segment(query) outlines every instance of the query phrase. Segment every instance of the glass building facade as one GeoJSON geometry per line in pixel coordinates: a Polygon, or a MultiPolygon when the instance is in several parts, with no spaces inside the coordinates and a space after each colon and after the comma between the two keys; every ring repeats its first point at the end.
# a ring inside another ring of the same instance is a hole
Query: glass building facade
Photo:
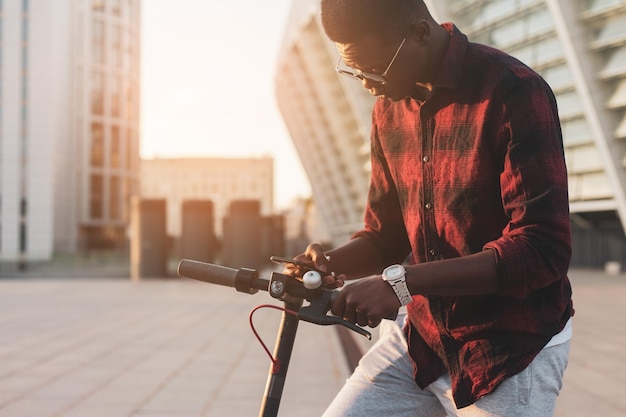
{"type": "Polygon", "coordinates": [[[114,0],[100,1],[83,1],[77,11],[78,33],[88,32],[89,36],[77,37],[78,46],[77,63],[85,88],[78,91],[77,100],[87,117],[77,120],[77,125],[80,137],[87,139],[83,144],[85,152],[79,157],[80,164],[85,170],[77,187],[82,195],[79,216],[80,220],[78,232],[79,246],[93,248],[117,246],[125,239],[126,229],[130,219],[130,197],[139,193],[140,162],[139,155],[139,88],[140,0],[114,0]]]}
{"type": "Polygon", "coordinates": [[[139,191],[139,90],[140,0],[1,0],[0,9],[0,262],[24,262],[50,259],[53,253],[122,245],[130,216],[130,197],[139,191]]]}

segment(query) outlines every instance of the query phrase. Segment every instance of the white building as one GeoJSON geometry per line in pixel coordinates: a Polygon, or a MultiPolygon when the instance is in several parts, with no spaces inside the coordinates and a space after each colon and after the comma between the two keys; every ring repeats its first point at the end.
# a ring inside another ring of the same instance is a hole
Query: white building
{"type": "Polygon", "coordinates": [[[311,184],[315,204],[335,243],[348,239],[353,232],[360,229],[366,202],[369,179],[369,149],[370,115],[374,98],[358,84],[338,76],[334,70],[338,56],[334,46],[326,38],[318,18],[318,0],[295,0],[292,4],[292,9],[285,35],[284,45],[275,76],[277,100],[282,115],[311,184]]]}
{"type": "MultiPolygon", "coordinates": [[[[626,215],[626,0],[425,0],[438,22],[452,21],[473,41],[494,46],[510,53],[537,70],[552,87],[557,97],[562,124],[568,171],[575,254],[595,264],[616,258],[626,261],[626,243],[624,236],[626,215]]],[[[313,196],[337,244],[344,241],[350,233],[359,228],[367,192],[370,112],[374,101],[359,83],[337,75],[334,70],[338,56],[333,44],[327,40],[319,19],[318,0],[294,0],[291,20],[285,32],[284,49],[276,70],[276,90],[281,111],[292,138],[302,158],[302,163],[312,183],[313,196]]]]}
{"type": "Polygon", "coordinates": [[[270,156],[261,158],[166,158],[146,159],[141,161],[141,197],[145,199],[165,199],[167,210],[167,232],[169,236],[180,237],[182,221],[182,203],[187,200],[211,200],[214,205],[215,230],[219,236],[222,232],[222,222],[231,202],[237,200],[260,200],[261,215],[266,216],[273,213],[274,186],[273,160],[270,156]]]}
{"type": "Polygon", "coordinates": [[[10,262],[49,259],[52,254],[119,244],[124,238],[129,218],[130,196],[138,191],[140,0],[3,0],[0,4],[0,260],[10,262]]]}

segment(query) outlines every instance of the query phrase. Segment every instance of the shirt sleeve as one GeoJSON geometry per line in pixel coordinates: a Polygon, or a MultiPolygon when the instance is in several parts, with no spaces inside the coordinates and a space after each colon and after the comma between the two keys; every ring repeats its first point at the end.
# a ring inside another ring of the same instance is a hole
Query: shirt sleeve
{"type": "Polygon", "coordinates": [[[381,111],[380,99],[374,109],[371,142],[371,172],[370,185],[367,204],[364,217],[364,229],[354,234],[353,238],[360,237],[368,239],[377,249],[386,265],[403,262],[411,252],[411,248],[404,221],[396,187],[387,164],[380,142],[376,121],[376,114],[381,111]]]}
{"type": "Polygon", "coordinates": [[[487,243],[484,247],[495,251],[497,263],[499,293],[524,299],[533,290],[547,286],[566,276],[571,256],[571,244],[567,176],[561,132],[556,101],[550,88],[539,76],[522,78],[505,94],[502,100],[500,127],[496,148],[503,157],[503,164],[500,181],[503,208],[510,219],[499,239],[487,243]]]}

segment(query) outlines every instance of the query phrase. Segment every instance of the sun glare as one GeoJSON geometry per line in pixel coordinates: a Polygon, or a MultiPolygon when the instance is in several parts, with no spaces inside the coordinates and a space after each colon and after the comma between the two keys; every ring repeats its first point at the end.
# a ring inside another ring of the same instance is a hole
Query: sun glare
{"type": "Polygon", "coordinates": [[[200,0],[186,1],[183,6],[175,0],[151,0],[143,3],[142,72],[142,136],[141,153],[143,158],[164,157],[254,157],[270,155],[275,159],[276,205],[285,206],[294,196],[310,195],[310,187],[277,108],[274,93],[274,74],[290,2],[286,0],[267,2],[246,1],[235,3],[219,3],[200,0]]]}

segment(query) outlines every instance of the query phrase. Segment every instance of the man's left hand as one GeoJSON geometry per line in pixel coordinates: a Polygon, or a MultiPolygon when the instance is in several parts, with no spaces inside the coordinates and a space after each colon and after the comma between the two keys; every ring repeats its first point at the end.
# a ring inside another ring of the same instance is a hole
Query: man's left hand
{"type": "Polygon", "coordinates": [[[361,326],[367,325],[372,328],[378,326],[383,318],[398,310],[401,305],[395,293],[389,284],[379,275],[375,275],[366,278],[362,278],[344,287],[332,304],[331,311],[334,315],[341,317],[348,322],[355,323],[361,326]]]}

